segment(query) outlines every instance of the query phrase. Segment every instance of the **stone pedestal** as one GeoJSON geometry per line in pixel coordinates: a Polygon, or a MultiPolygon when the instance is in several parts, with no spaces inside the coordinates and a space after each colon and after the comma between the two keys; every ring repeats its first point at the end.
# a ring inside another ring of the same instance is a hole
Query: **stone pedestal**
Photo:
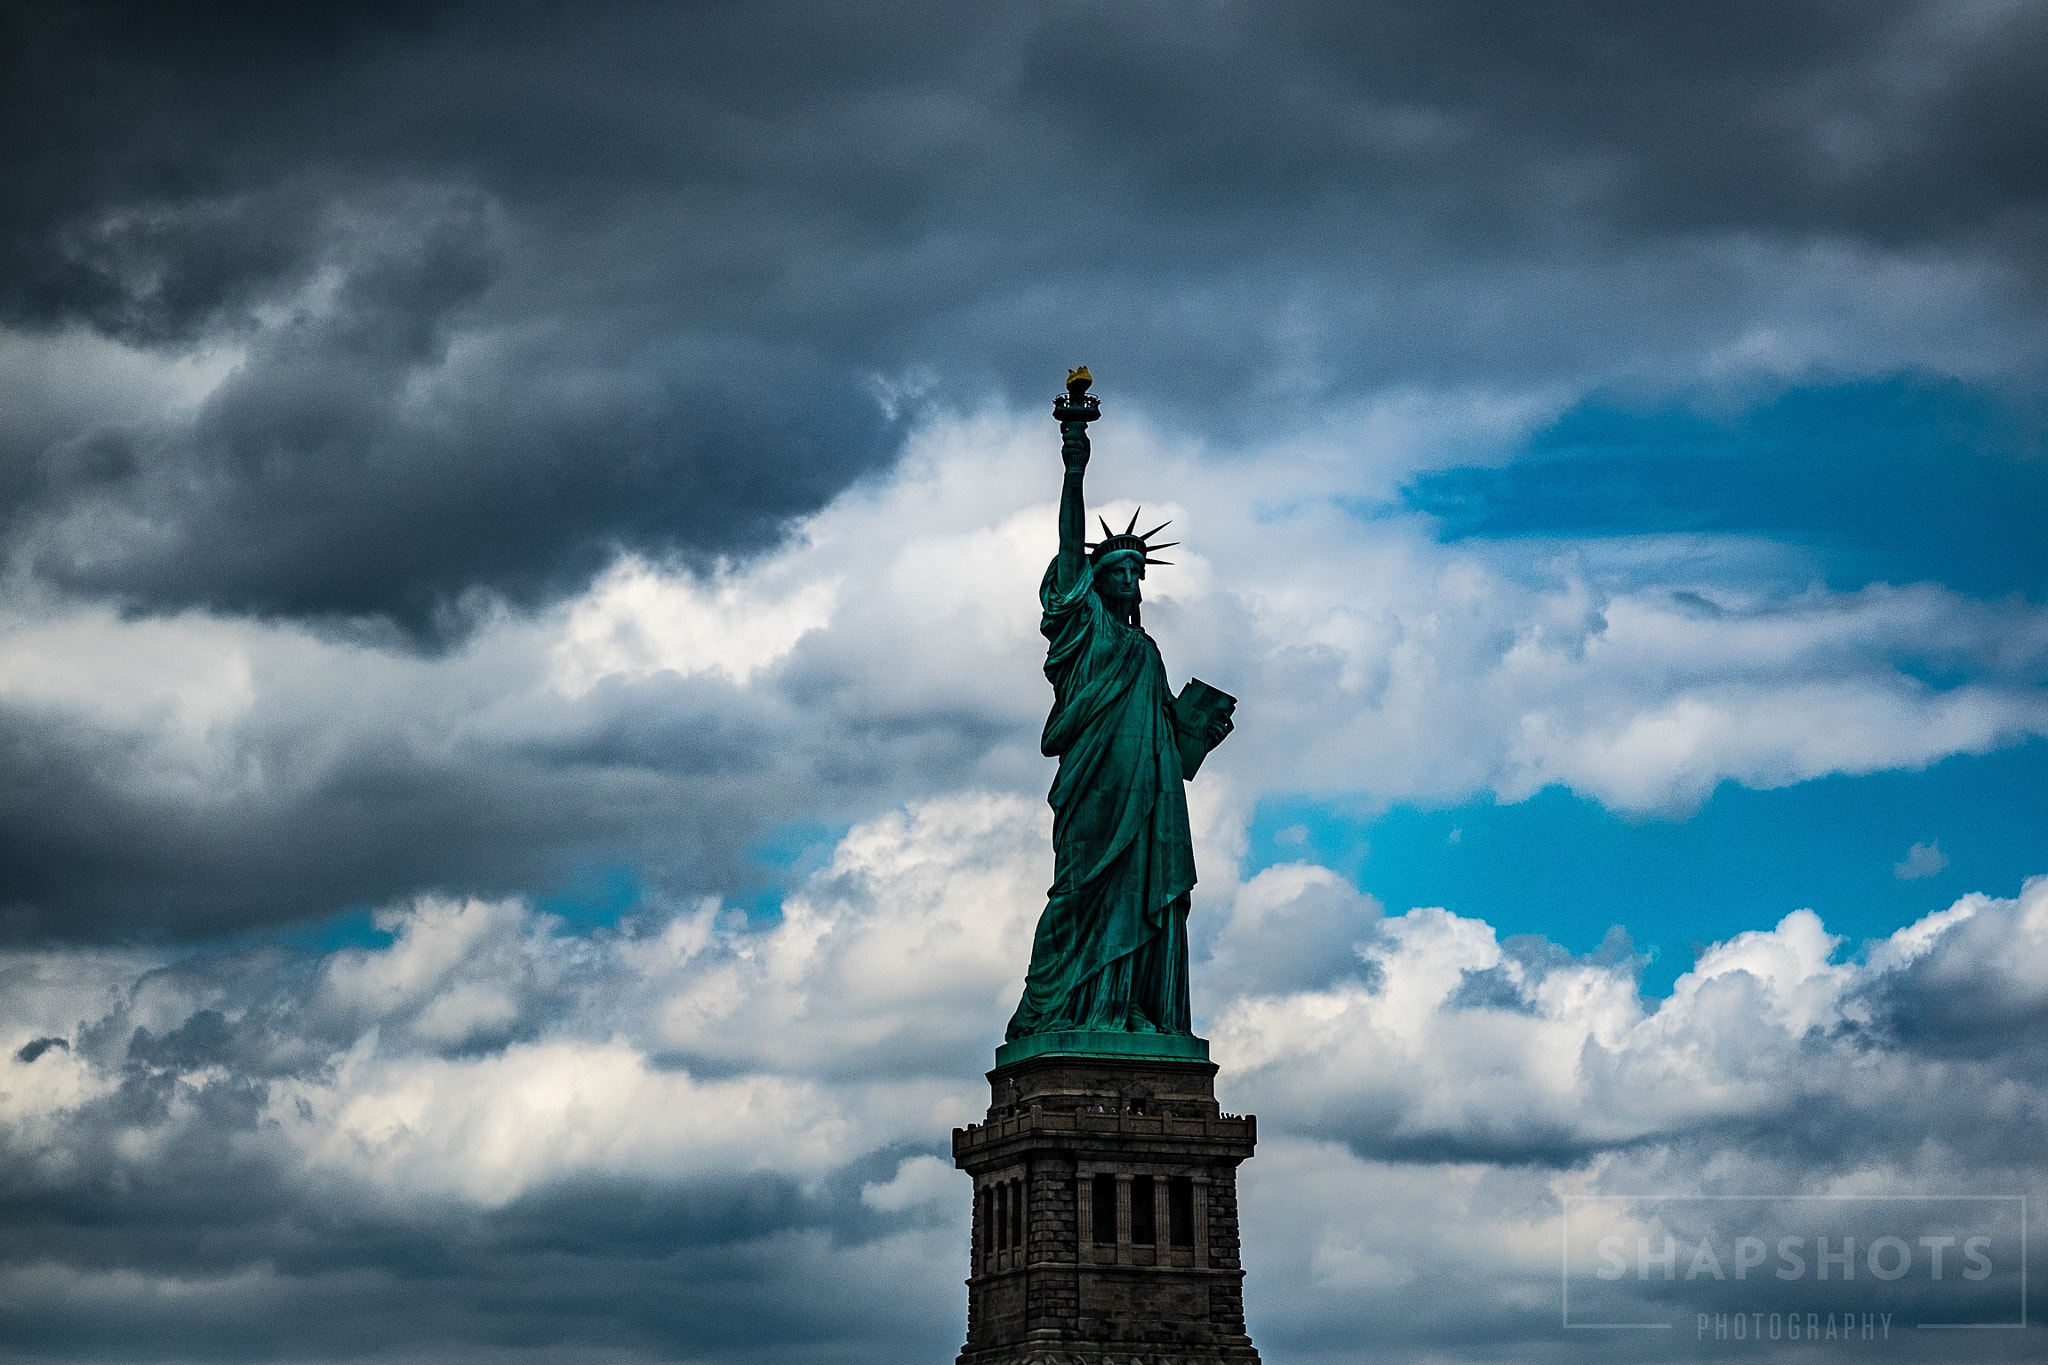
{"type": "Polygon", "coordinates": [[[993,1099],[985,1123],[954,1131],[955,1164],[975,1180],[967,1340],[958,1365],[1179,1365],[1183,1362],[1258,1363],[1244,1326],[1235,1175],[1257,1141],[1254,1117],[1221,1115],[1213,1094],[1214,1067],[1198,1040],[1172,1040],[1200,1047],[1179,1057],[1027,1055],[1007,1046],[989,1074],[993,1099]]]}

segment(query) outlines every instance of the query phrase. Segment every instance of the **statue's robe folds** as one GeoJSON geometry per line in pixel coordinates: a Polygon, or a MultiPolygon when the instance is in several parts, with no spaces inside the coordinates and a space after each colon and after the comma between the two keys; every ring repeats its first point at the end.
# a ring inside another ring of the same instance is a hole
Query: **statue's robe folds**
{"type": "Polygon", "coordinates": [[[1007,1029],[1009,1039],[1064,1029],[1190,1033],[1186,927],[1188,895],[1196,880],[1182,771],[1165,672],[1156,645],[1142,629],[1115,620],[1093,588],[1094,568],[1085,564],[1074,582],[1062,584],[1056,559],[1041,584],[1042,631],[1050,641],[1045,671],[1056,693],[1040,747],[1060,765],[1048,799],[1054,811],[1055,878],[1036,935],[1022,1000],[1007,1029]]]}

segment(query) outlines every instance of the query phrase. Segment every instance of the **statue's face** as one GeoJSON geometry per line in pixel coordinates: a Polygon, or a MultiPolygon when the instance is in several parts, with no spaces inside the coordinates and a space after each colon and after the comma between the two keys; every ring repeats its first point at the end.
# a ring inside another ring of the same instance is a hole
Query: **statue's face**
{"type": "Polygon", "coordinates": [[[1134,556],[1122,555],[1097,570],[1095,581],[1098,590],[1105,600],[1113,605],[1126,608],[1138,598],[1142,565],[1134,556]]]}

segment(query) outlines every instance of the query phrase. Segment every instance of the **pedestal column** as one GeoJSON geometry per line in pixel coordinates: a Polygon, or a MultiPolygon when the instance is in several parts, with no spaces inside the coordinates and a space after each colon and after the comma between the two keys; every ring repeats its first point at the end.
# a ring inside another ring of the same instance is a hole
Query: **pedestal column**
{"type": "Polygon", "coordinates": [[[1255,1118],[1221,1114],[1213,1094],[1214,1067],[1199,1040],[1175,1038],[1176,1057],[1040,1054],[1005,1060],[988,1074],[993,1098],[985,1123],[954,1131],[955,1164],[975,1178],[973,1262],[969,1279],[969,1332],[958,1365],[1178,1365],[1179,1361],[1255,1365],[1259,1358],[1245,1331],[1237,1234],[1236,1168],[1256,1146],[1255,1118]]]}

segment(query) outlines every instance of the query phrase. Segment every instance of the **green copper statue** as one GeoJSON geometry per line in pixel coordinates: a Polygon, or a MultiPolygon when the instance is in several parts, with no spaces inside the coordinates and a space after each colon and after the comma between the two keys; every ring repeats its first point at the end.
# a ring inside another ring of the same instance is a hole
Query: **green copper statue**
{"type": "Polygon", "coordinates": [[[1196,680],[1174,697],[1156,645],[1140,626],[1141,582],[1159,544],[1148,543],[1165,525],[1134,535],[1137,521],[1091,545],[1085,542],[1084,474],[1091,453],[1087,425],[1100,414],[1086,367],[1069,374],[1068,392],[1054,406],[1062,431],[1065,474],[1059,521],[1060,549],[1041,582],[1042,632],[1049,642],[1045,671],[1056,695],[1042,735],[1042,751],[1060,763],[1049,797],[1054,816],[1055,876],[1036,934],[1022,999],[1007,1029],[1011,1041],[1052,1033],[1190,1035],[1186,920],[1195,871],[1184,787],[1204,757],[1231,730],[1233,698],[1196,680]]]}

